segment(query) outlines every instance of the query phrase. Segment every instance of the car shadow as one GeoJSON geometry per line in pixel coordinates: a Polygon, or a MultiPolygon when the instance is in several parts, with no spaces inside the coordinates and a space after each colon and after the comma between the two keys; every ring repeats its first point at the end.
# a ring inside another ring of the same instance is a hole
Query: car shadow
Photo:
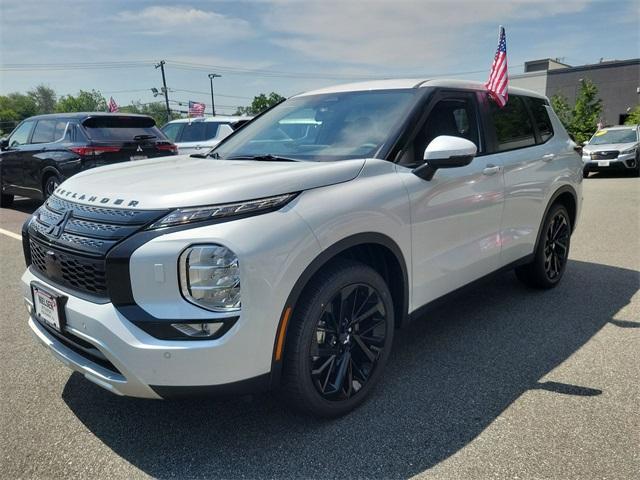
{"type": "Polygon", "coordinates": [[[230,477],[239,478],[276,477],[281,478],[410,477],[438,464],[470,443],[524,392],[534,389],[561,395],[597,396],[603,392],[588,385],[576,385],[540,380],[609,323],[619,327],[633,327],[631,320],[613,320],[614,315],[631,300],[640,283],[637,271],[571,260],[562,284],[551,291],[534,291],[522,286],[511,273],[503,274],[469,292],[456,301],[443,305],[396,334],[391,359],[380,386],[361,408],[340,419],[330,421],[307,418],[288,409],[275,394],[213,400],[154,401],[116,397],[83,379],[78,373],[70,376],[63,393],[63,400],[85,426],[118,455],[153,477],[230,477]]]}
{"type": "Polygon", "coordinates": [[[591,172],[588,179],[602,179],[623,178],[631,178],[636,177],[635,173],[631,171],[617,170],[610,171],[605,171],[591,172]]]}

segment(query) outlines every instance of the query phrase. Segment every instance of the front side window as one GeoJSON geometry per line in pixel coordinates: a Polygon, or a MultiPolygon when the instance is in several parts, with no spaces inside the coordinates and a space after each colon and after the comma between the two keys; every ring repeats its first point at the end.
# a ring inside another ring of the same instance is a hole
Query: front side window
{"type": "Polygon", "coordinates": [[[15,147],[26,144],[30,133],[34,123],[33,121],[26,121],[16,128],[16,129],[12,134],[9,140],[9,147],[15,147]]]}
{"type": "Polygon", "coordinates": [[[623,129],[614,129],[612,130],[604,129],[597,131],[589,142],[590,145],[598,145],[624,143],[633,143],[638,141],[638,135],[635,128],[625,128],[623,129]]]}
{"type": "Polygon", "coordinates": [[[510,95],[506,107],[500,108],[491,100],[489,101],[490,105],[491,115],[495,127],[497,142],[497,151],[505,151],[530,146],[535,144],[535,140],[534,129],[527,109],[522,97],[513,95],[510,95]]]}
{"type": "Polygon", "coordinates": [[[372,157],[394,136],[403,123],[418,94],[418,89],[399,89],[346,92],[295,97],[275,107],[246,126],[214,150],[222,159],[243,158],[266,155],[280,156],[298,160],[327,161],[372,157]]]}
{"type": "Polygon", "coordinates": [[[546,101],[542,99],[529,97],[528,99],[532,114],[543,144],[545,142],[553,136],[553,130],[549,116],[546,101]]]}

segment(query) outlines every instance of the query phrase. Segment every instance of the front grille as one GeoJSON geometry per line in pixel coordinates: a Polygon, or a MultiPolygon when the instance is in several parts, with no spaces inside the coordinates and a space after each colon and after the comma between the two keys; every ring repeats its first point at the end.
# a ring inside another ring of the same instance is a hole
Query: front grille
{"type": "Polygon", "coordinates": [[[28,248],[32,266],[38,273],[60,285],[80,292],[104,298],[108,296],[107,287],[105,258],[111,248],[166,212],[154,211],[130,210],[83,205],[52,196],[35,212],[28,229],[28,248]]]}
{"type": "Polygon", "coordinates": [[[617,159],[618,155],[619,155],[619,151],[602,151],[598,152],[592,152],[591,155],[591,159],[594,160],[600,160],[617,159]]]}

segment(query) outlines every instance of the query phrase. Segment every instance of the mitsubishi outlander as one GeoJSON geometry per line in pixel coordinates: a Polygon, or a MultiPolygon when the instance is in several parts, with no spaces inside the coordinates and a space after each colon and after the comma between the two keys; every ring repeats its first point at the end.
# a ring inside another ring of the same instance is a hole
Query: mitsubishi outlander
{"type": "Polygon", "coordinates": [[[381,378],[393,344],[394,331],[423,314],[430,303],[494,272],[514,268],[518,278],[531,287],[547,289],[557,286],[566,270],[571,237],[580,214],[583,165],[574,145],[544,96],[512,87],[506,107],[498,108],[481,83],[437,80],[386,80],[339,86],[297,95],[256,117],[207,154],[143,160],[86,170],[63,182],[22,228],[27,269],[21,280],[31,330],[58,360],[114,394],[158,399],[182,395],[233,394],[277,388],[298,408],[317,416],[332,417],[347,413],[366,399],[381,378]],[[292,124],[313,125],[302,133],[287,127],[292,124]]]}

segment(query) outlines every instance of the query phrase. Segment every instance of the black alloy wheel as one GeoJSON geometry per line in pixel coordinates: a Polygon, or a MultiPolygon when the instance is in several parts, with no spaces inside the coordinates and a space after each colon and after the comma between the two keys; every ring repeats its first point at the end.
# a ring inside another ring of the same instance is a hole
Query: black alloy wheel
{"type": "Polygon", "coordinates": [[[370,285],[360,283],[347,286],[338,291],[324,308],[316,326],[315,334],[312,338],[310,349],[311,364],[310,374],[314,385],[323,398],[333,401],[344,400],[358,394],[368,381],[376,367],[385,343],[387,332],[386,311],[379,292],[370,285]]]}
{"type": "Polygon", "coordinates": [[[556,214],[550,223],[545,236],[544,254],[545,258],[544,263],[545,272],[549,280],[553,281],[561,274],[567,261],[570,232],[569,222],[564,211],[560,210],[556,214]]]}
{"type": "Polygon", "coordinates": [[[570,217],[564,205],[555,203],[550,209],[543,224],[534,257],[530,263],[515,268],[516,277],[527,285],[536,288],[548,289],[556,286],[560,281],[566,268],[569,254],[572,229],[570,217]]]}
{"type": "Polygon", "coordinates": [[[305,288],[295,307],[286,334],[282,375],[282,392],[291,406],[311,415],[328,418],[344,415],[365,401],[380,380],[391,350],[394,330],[394,308],[390,291],[385,281],[377,271],[368,265],[349,259],[343,258],[332,261],[316,274],[305,288]]]}

